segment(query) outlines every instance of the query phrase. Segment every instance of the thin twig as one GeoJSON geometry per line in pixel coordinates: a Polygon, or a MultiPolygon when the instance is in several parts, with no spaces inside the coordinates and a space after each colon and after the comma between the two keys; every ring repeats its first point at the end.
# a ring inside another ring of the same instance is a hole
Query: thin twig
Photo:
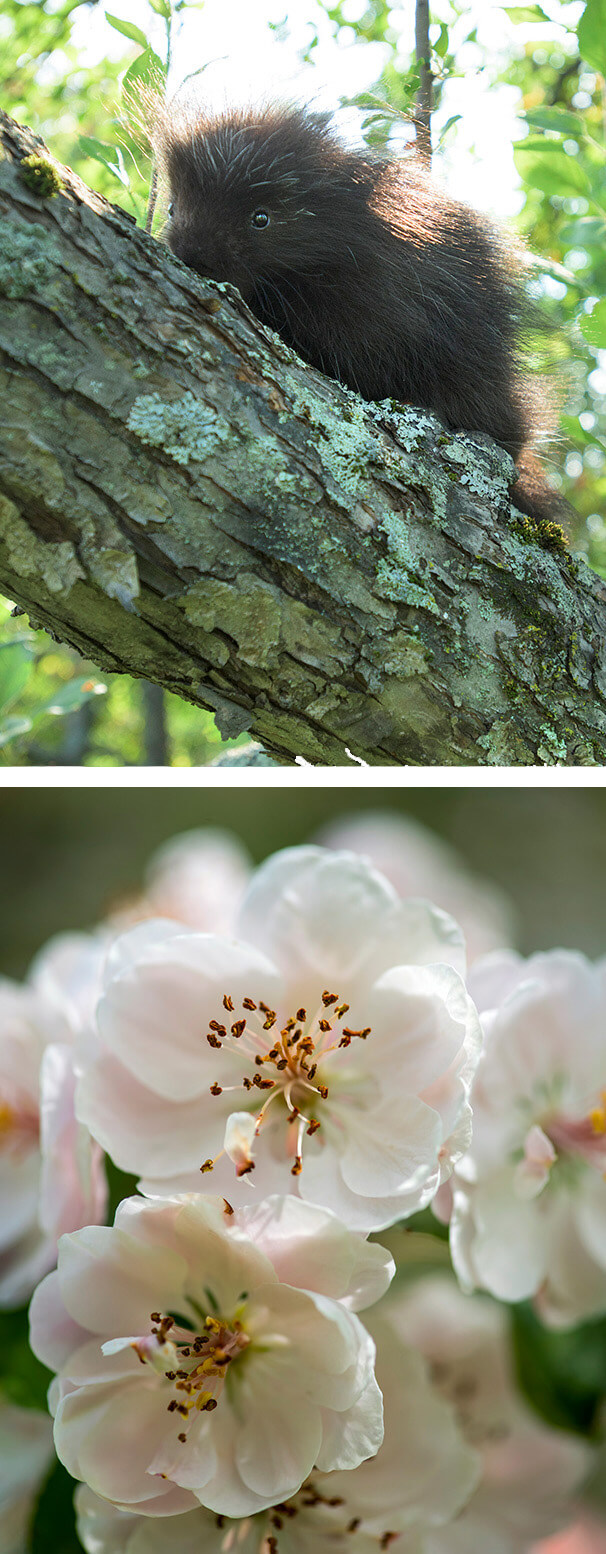
{"type": "Polygon", "coordinates": [[[432,86],[433,80],[430,61],[431,51],[429,36],[430,17],[429,12],[429,0],[416,0],[415,19],[415,50],[420,79],[420,83],[416,99],[415,131],[417,152],[429,166],[432,154],[431,139],[432,86]]]}

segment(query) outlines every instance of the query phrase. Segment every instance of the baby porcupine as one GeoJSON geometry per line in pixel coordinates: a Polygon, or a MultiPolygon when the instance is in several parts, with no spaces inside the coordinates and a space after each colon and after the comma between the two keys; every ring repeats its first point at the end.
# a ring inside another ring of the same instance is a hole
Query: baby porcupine
{"type": "Polygon", "coordinates": [[[518,357],[526,305],[518,264],[508,240],[472,209],[453,200],[431,180],[416,156],[402,158],[344,147],[329,126],[329,116],[290,107],[232,111],[216,118],[163,108],[157,115],[153,141],[170,188],[168,243],[175,254],[202,275],[235,284],[255,315],[311,364],[373,401],[389,398],[432,409],[449,429],[487,433],[512,454],[521,471],[512,495],[517,506],[535,518],[557,518],[569,507],[547,484],[529,448],[542,426],[535,388],[521,370],[518,357]]]}

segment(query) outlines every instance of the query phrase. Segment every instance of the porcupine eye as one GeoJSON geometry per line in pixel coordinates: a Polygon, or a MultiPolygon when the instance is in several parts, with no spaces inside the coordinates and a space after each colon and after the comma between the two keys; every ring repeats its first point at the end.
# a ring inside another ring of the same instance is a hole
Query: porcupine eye
{"type": "Polygon", "coordinates": [[[174,205],[172,202],[168,205],[168,209],[167,213],[169,218],[172,218],[174,214],[174,205]]]}
{"type": "Polygon", "coordinates": [[[252,214],[251,223],[255,228],[259,229],[267,227],[269,225],[270,219],[268,212],[262,209],[259,209],[252,214]]]}

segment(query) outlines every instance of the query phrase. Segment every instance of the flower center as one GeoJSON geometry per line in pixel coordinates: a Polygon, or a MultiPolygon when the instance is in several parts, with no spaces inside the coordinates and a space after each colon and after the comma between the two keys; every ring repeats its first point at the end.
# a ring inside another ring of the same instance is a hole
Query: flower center
{"type": "MultiPolygon", "coordinates": [[[[278,1013],[262,1001],[244,997],[239,1013],[230,994],[223,995],[223,1008],[228,1016],[236,1015],[229,1025],[223,1021],[211,1020],[206,1039],[212,1048],[237,1054],[249,1072],[244,1072],[239,1084],[224,1086],[216,1082],[209,1087],[213,1096],[236,1091],[268,1091],[267,1098],[256,1115],[250,1137],[243,1137],[236,1155],[237,1173],[240,1177],[253,1169],[252,1144],[266,1118],[270,1104],[281,1096],[288,1110],[288,1124],[294,1125],[286,1152],[293,1158],[291,1174],[298,1176],[302,1168],[302,1147],[305,1134],[311,1136],[322,1127],[322,1118],[317,1116],[318,1103],[326,1103],[330,1089],[318,1068],[329,1053],[350,1046],[354,1039],[367,1040],[372,1028],[353,1029],[343,1023],[350,1006],[335,993],[324,989],[318,1009],[310,1016],[302,1006],[279,1028],[278,1013]]],[[[201,1165],[202,1172],[211,1171],[218,1157],[201,1165]]]]}
{"type": "Polygon", "coordinates": [[[556,1109],[529,1128],[524,1140],[522,1156],[516,1167],[516,1183],[523,1196],[537,1196],[549,1180],[554,1166],[568,1164],[569,1173],[576,1161],[599,1168],[604,1176],[606,1164],[606,1090],[601,1090],[599,1104],[589,1109],[587,1114],[579,1119],[556,1109]]]}
{"type": "Polygon", "coordinates": [[[39,1115],[30,1098],[23,1093],[7,1089],[0,1094],[0,1154],[10,1155],[20,1160],[39,1145],[39,1115]]]}
{"type": "MultiPolygon", "coordinates": [[[[185,1326],[187,1319],[177,1313],[174,1317],[155,1312],[151,1314],[152,1327],[150,1335],[133,1342],[132,1346],[142,1362],[151,1365],[170,1385],[172,1394],[166,1410],[188,1426],[198,1411],[214,1411],[217,1406],[229,1367],[248,1346],[250,1339],[238,1318],[227,1321],[220,1317],[205,1316],[202,1333],[196,1333],[185,1326]]],[[[182,1428],[178,1435],[179,1442],[186,1443],[188,1430],[182,1428]]]]}
{"type": "MultiPolygon", "coordinates": [[[[280,1534],[284,1526],[300,1515],[309,1528],[310,1519],[315,1523],[314,1532],[323,1541],[327,1537],[341,1548],[341,1540],[347,1535],[353,1535],[363,1528],[363,1518],[349,1515],[346,1501],[340,1496],[332,1496],[322,1491],[330,1488],[330,1474],[325,1481],[320,1474],[319,1483],[324,1487],[320,1488],[312,1475],[295,1495],[288,1500],[280,1503],[261,1515],[267,1518],[268,1530],[260,1546],[259,1554],[280,1554],[280,1534]]],[[[220,1515],[215,1518],[218,1529],[227,1528],[225,1537],[221,1544],[222,1554],[230,1554],[244,1541],[254,1519],[249,1518],[241,1522],[230,1522],[228,1518],[220,1515]]],[[[387,1550],[392,1542],[400,1536],[397,1532],[387,1531],[381,1534],[373,1531],[372,1540],[378,1550],[387,1550]]]]}

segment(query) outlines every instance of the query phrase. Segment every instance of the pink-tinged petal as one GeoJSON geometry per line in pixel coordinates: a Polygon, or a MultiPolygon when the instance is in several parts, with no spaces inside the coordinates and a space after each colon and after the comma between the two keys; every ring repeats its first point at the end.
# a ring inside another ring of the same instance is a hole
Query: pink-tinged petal
{"type": "Polygon", "coordinates": [[[380,1078],[388,1085],[397,1069],[399,1085],[417,1095],[428,1090],[451,1072],[464,1073],[470,1081],[479,1058],[482,1038],[476,1011],[459,976],[449,966],[434,965],[421,967],[405,966],[393,968],[382,976],[372,989],[368,1005],[368,1021],[372,1029],[368,1040],[375,1054],[380,1078]]]}
{"type": "Polygon", "coordinates": [[[7,1308],[23,1305],[28,1299],[32,1291],[53,1265],[56,1259],[56,1248],[54,1242],[45,1237],[38,1229],[34,1228],[0,1256],[0,1307],[7,1308]]]}
{"type": "Polygon", "coordinates": [[[595,1260],[606,1276],[606,1181],[603,1175],[596,1173],[589,1174],[580,1194],[577,1211],[577,1222],[580,1239],[589,1254],[595,1260]]]}
{"type": "Polygon", "coordinates": [[[29,1232],[32,1227],[36,1226],[40,1167],[39,1152],[35,1150],[20,1161],[0,1157],[0,1254],[29,1232]]]}
{"type": "Polygon", "coordinates": [[[376,1380],[372,1377],[352,1408],[349,1409],[345,1418],[334,1413],[323,1412],[323,1432],[322,1445],[317,1457],[317,1467],[323,1471],[349,1471],[356,1468],[364,1461],[375,1456],[381,1446],[384,1434],[383,1403],[382,1395],[376,1380]]]}
{"type": "Polygon", "coordinates": [[[107,1202],[107,1187],[101,1152],[84,1127],[77,1122],[74,1109],[75,1083],[71,1050],[68,1046],[50,1045],[44,1053],[40,1077],[41,1105],[41,1150],[42,1160],[39,1213],[41,1226],[56,1239],[62,1234],[104,1218],[107,1202]]]}
{"type": "MultiPolygon", "coordinates": [[[[218,1408],[213,1416],[213,1439],[216,1455],[216,1466],[213,1478],[206,1485],[200,1496],[202,1503],[212,1511],[233,1518],[244,1518],[264,1510],[271,1501],[265,1496],[259,1495],[243,1481],[236,1464],[236,1446],[240,1435],[241,1427],[232,1410],[218,1408]]],[[[261,1553],[255,1549],[255,1554],[261,1553]]]]}
{"type": "MultiPolygon", "coordinates": [[[[275,1008],[282,987],[273,965],[250,946],[209,935],[182,934],[167,937],[164,945],[158,935],[147,957],[128,959],[124,945],[120,975],[106,975],[105,992],[97,1008],[97,1026],[106,1047],[137,1078],[170,1101],[187,1101],[208,1092],[210,1053],[206,1038],[211,1020],[222,1021],[224,996],[229,994],[238,1008],[244,997],[261,998],[275,1008]]],[[[137,929],[125,939],[136,939],[137,929]]]]}
{"type": "MultiPolygon", "coordinates": [[[[473,1223],[473,1230],[468,1241],[468,1253],[474,1273],[474,1281],[503,1301],[517,1301],[527,1298],[536,1292],[544,1279],[548,1267],[550,1236],[549,1214],[543,1211],[543,1199],[524,1201],[515,1195],[513,1181],[514,1168],[509,1168],[472,1190],[470,1209],[473,1223]]],[[[455,1194],[455,1207],[451,1228],[451,1250],[457,1271],[458,1194],[455,1194]]]]}
{"type": "Polygon", "coordinates": [[[76,1097],[76,1114],[122,1169],[167,1178],[188,1170],[195,1171],[199,1191],[199,1169],[204,1159],[219,1152],[222,1146],[226,1114],[217,1112],[210,1095],[176,1103],[147,1087],[110,1054],[102,1053],[84,1071],[78,1082],[76,1097]]]}
{"type": "Polygon", "coordinates": [[[299,1178],[299,1190],[305,1202],[326,1206],[346,1224],[350,1230],[367,1234],[371,1231],[386,1227],[414,1212],[420,1207],[423,1197],[427,1201],[439,1184],[438,1166],[422,1188],[416,1187],[386,1196],[363,1197],[346,1185],[341,1168],[341,1154],[330,1144],[316,1146],[316,1151],[308,1150],[304,1155],[302,1172],[299,1178]]]}
{"type": "Polygon", "coordinates": [[[211,1289],[217,1307],[227,1313],[239,1304],[242,1291],[253,1292],[259,1285],[265,1287],[277,1281],[277,1276],[268,1258],[238,1227],[237,1218],[226,1212],[224,1199],[197,1194],[178,1202],[133,1198],[123,1201],[116,1213],[116,1227],[123,1231],[162,1258],[172,1249],[184,1262],[183,1295],[200,1295],[200,1291],[211,1289]]]}
{"type": "Polygon", "coordinates": [[[237,1211],[238,1223],[269,1258],[280,1280],[292,1286],[317,1292],[342,1301],[352,1310],[359,1310],[379,1299],[386,1291],[395,1271],[393,1260],[384,1247],[367,1241],[349,1231],[330,1211],[308,1204],[293,1196],[267,1199],[237,1211]]]}
{"type": "Polygon", "coordinates": [[[147,1248],[120,1230],[103,1226],[91,1226],[63,1237],[59,1246],[58,1265],[62,1294],[67,1309],[76,1322],[87,1326],[90,1332],[111,1336],[149,1330],[151,1309],[170,1310],[181,1297],[187,1269],[184,1259],[166,1248],[147,1248]]]}
{"type": "Polygon", "coordinates": [[[276,1375],[269,1356],[254,1356],[254,1362],[247,1369],[238,1390],[238,1406],[241,1425],[235,1445],[235,1463],[244,1483],[259,1496],[268,1498],[268,1503],[279,1501],[296,1492],[311,1471],[318,1458],[323,1438],[321,1413],[317,1403],[299,1395],[276,1391],[276,1375]],[[265,1410],[272,1419],[272,1432],[266,1436],[257,1425],[265,1410]]]}
{"type": "MultiPolygon", "coordinates": [[[[217,1525],[217,1519],[212,1513],[199,1508],[177,1516],[170,1514],[170,1524],[164,1514],[148,1516],[119,1509],[97,1496],[86,1485],[79,1485],[74,1496],[79,1538],[88,1554],[165,1554],[169,1547],[172,1554],[220,1554],[224,1551],[225,1528],[217,1525]]],[[[258,1529],[252,1529],[245,1541],[238,1540],[238,1554],[259,1554],[258,1529]]],[[[166,1495],[161,1503],[163,1513],[170,1497],[166,1495]]]]}
{"type": "Polygon", "coordinates": [[[294,986],[303,988],[310,982],[326,986],[354,975],[361,961],[367,959],[369,938],[373,945],[377,936],[377,926],[398,904],[396,895],[389,883],[353,854],[331,855],[316,847],[287,848],[267,860],[255,873],[241,908],[237,929],[243,938],[264,950],[294,986]]]}
{"type": "Polygon", "coordinates": [[[55,1422],[55,1443],[58,1456],[73,1477],[83,1480],[98,1494],[130,1506],[144,1500],[152,1500],[166,1494],[167,1482],[150,1474],[150,1466],[164,1437],[171,1429],[163,1391],[155,1385],[155,1378],[148,1382],[138,1377],[104,1386],[85,1386],[65,1397],[58,1406],[55,1422]]]}
{"type": "Polygon", "coordinates": [[[71,1355],[90,1339],[89,1329],[78,1324],[68,1313],[63,1300],[59,1275],[57,1271],[52,1271],[38,1286],[34,1293],[29,1310],[30,1341],[34,1354],[52,1370],[59,1371],[69,1360],[71,1355]]]}
{"type": "Polygon", "coordinates": [[[150,1473],[162,1475],[182,1488],[193,1492],[204,1502],[204,1489],[215,1473],[217,1465],[217,1454],[214,1442],[214,1421],[209,1413],[199,1412],[193,1414],[188,1426],[185,1441],[179,1441],[179,1427],[170,1414],[171,1428],[166,1430],[150,1463],[150,1473]]]}
{"type": "Polygon", "coordinates": [[[146,895],[148,908],[154,916],[174,919],[199,932],[232,933],[238,909],[251,873],[251,864],[249,855],[238,839],[229,832],[209,827],[187,832],[173,838],[154,854],[146,876],[146,895]]]}
{"type": "MultiPolygon", "coordinates": [[[[341,1156],[341,1172],[346,1186],[362,1197],[380,1197],[422,1187],[433,1175],[442,1139],[442,1124],[438,1114],[413,1095],[397,1095],[383,1101],[371,1110],[350,1121],[347,1144],[341,1156]]],[[[398,1217],[398,1206],[394,1203],[394,1219],[398,1217]]]]}

